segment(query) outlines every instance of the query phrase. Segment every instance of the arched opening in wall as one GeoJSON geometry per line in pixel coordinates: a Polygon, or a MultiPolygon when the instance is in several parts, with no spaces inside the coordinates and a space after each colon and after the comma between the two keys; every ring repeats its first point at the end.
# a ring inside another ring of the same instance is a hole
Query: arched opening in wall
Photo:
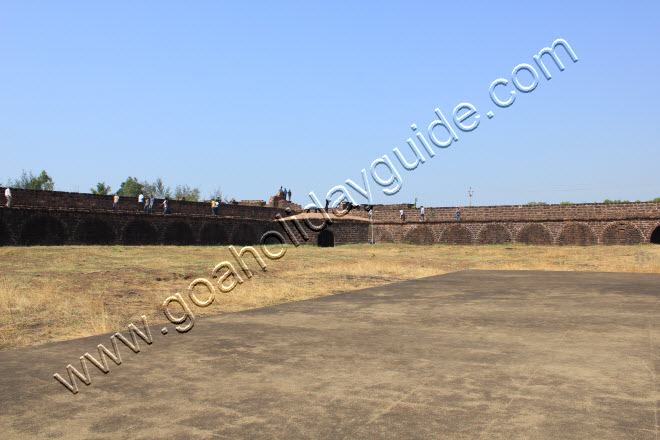
{"type": "Polygon", "coordinates": [[[581,223],[570,223],[565,225],[564,225],[557,240],[557,244],[562,245],[593,245],[597,243],[596,235],[594,233],[588,225],[581,223]]]}
{"type": "Polygon", "coordinates": [[[435,240],[433,233],[429,227],[423,226],[417,226],[412,229],[405,234],[403,241],[404,243],[408,243],[420,245],[430,245],[434,244],[435,240]]]}
{"type": "Polygon", "coordinates": [[[228,236],[227,233],[223,227],[216,223],[208,223],[202,226],[200,233],[200,240],[202,244],[220,245],[229,244],[228,236]]]}
{"type": "Polygon", "coordinates": [[[245,223],[243,223],[238,226],[231,240],[232,244],[239,245],[243,246],[248,245],[258,244],[260,238],[255,231],[254,227],[245,223]]]}
{"type": "Polygon", "coordinates": [[[511,235],[507,228],[503,225],[499,224],[487,224],[480,230],[476,241],[480,244],[495,244],[506,243],[511,241],[511,235]]]}
{"type": "Polygon", "coordinates": [[[334,236],[333,232],[327,229],[323,229],[318,235],[318,239],[317,243],[318,247],[334,247],[334,236]]]}
{"type": "Polygon", "coordinates": [[[79,222],[74,235],[77,242],[88,244],[107,244],[112,243],[115,239],[115,234],[111,227],[106,221],[98,219],[84,219],[79,222]]]}
{"type": "Polygon", "coordinates": [[[603,233],[602,239],[602,243],[608,245],[623,245],[638,244],[643,242],[643,237],[640,231],[628,222],[618,222],[607,227],[603,233]]]}
{"type": "Polygon", "coordinates": [[[541,224],[535,223],[524,226],[517,236],[517,242],[532,245],[552,245],[552,236],[548,228],[541,224]]]}
{"type": "Polygon", "coordinates": [[[660,226],[659,226],[655,228],[651,235],[650,242],[651,243],[656,244],[660,244],[660,226]]]}
{"type": "Polygon", "coordinates": [[[166,226],[164,234],[164,240],[166,244],[177,245],[186,245],[193,244],[195,240],[194,238],[194,234],[189,224],[183,221],[175,221],[177,222],[170,223],[166,226]]]}
{"type": "Polygon", "coordinates": [[[154,226],[150,223],[144,220],[136,220],[128,223],[125,227],[122,234],[123,242],[128,245],[149,244],[155,244],[158,238],[158,234],[154,226]]]}
{"type": "Polygon", "coordinates": [[[472,244],[472,240],[470,231],[466,227],[459,225],[453,225],[446,228],[442,234],[440,242],[444,244],[449,244],[468,245],[472,244]]]}
{"type": "Polygon", "coordinates": [[[27,245],[56,245],[64,243],[68,237],[65,226],[57,219],[51,216],[45,215],[38,215],[30,218],[24,225],[21,232],[21,242],[27,245]]]}

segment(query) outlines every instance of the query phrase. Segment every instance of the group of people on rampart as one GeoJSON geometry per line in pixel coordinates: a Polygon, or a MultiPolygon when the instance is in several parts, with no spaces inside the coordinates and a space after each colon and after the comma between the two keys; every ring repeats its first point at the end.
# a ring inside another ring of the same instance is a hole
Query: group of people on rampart
{"type": "MultiPolygon", "coordinates": [[[[147,197],[141,193],[138,198],[137,210],[146,213],[153,213],[154,204],[156,199],[154,195],[147,197]]],[[[166,196],[160,204],[161,207],[163,207],[163,214],[169,214],[169,202],[166,196]]],[[[113,211],[118,213],[118,208],[120,197],[119,193],[115,193],[113,200],[113,211]]]]}
{"type": "MultiPolygon", "coordinates": [[[[154,208],[159,206],[163,209],[162,214],[170,214],[170,202],[168,197],[165,197],[162,202],[156,203],[156,199],[155,195],[145,195],[144,193],[140,193],[137,197],[137,211],[151,214],[154,212],[154,208]]],[[[238,203],[233,200],[230,202],[223,202],[219,196],[210,200],[212,215],[217,215],[219,206],[223,203],[229,203],[234,204],[238,203]]],[[[119,191],[112,196],[112,209],[115,213],[119,211],[120,199],[128,197],[126,196],[121,196],[119,191]]],[[[4,194],[6,201],[5,205],[8,209],[12,207],[12,192],[10,187],[5,187],[4,194]]],[[[285,198],[288,197],[290,201],[291,194],[291,190],[286,191],[286,197],[283,188],[278,195],[285,198]]],[[[181,197],[179,201],[185,201],[185,197],[181,197]]]]}
{"type": "Polygon", "coordinates": [[[291,189],[288,189],[288,191],[285,187],[281,186],[279,190],[277,195],[280,197],[284,197],[284,200],[287,201],[291,202],[291,189]]]}
{"type": "MultiPolygon", "coordinates": [[[[137,199],[137,210],[146,213],[153,213],[154,206],[156,199],[154,195],[146,196],[142,192],[137,199]]],[[[212,215],[218,215],[218,208],[222,202],[220,197],[210,200],[212,215]]],[[[277,196],[283,197],[287,201],[291,201],[291,190],[281,186],[277,196]]],[[[6,207],[11,208],[12,202],[12,195],[11,190],[8,186],[4,192],[6,200],[6,207]]],[[[163,208],[163,214],[169,214],[169,201],[166,196],[159,205],[163,208]]],[[[118,213],[118,209],[120,197],[119,193],[115,193],[113,200],[113,211],[118,213]]],[[[424,206],[420,206],[420,214],[419,221],[425,221],[425,210],[424,206]]],[[[404,210],[402,208],[399,212],[401,222],[405,222],[406,219],[404,210]]],[[[373,212],[371,207],[368,208],[368,218],[373,221],[373,212]]],[[[457,208],[455,216],[458,222],[460,219],[460,208],[457,208]]],[[[326,211],[330,202],[326,199],[326,211]]],[[[184,200],[182,196],[181,200],[184,200]]]]}
{"type": "MultiPolygon", "coordinates": [[[[138,197],[138,201],[137,210],[147,213],[153,213],[153,208],[156,200],[154,195],[146,197],[142,193],[138,197]]],[[[211,211],[213,215],[217,215],[217,210],[220,204],[222,203],[220,197],[211,200],[211,211]]],[[[169,214],[169,201],[166,196],[160,204],[163,209],[163,214],[169,214]]],[[[114,199],[113,208],[114,212],[118,212],[118,205],[120,197],[119,194],[114,194],[114,199]]],[[[185,197],[181,197],[180,201],[185,201],[185,197]]]]}

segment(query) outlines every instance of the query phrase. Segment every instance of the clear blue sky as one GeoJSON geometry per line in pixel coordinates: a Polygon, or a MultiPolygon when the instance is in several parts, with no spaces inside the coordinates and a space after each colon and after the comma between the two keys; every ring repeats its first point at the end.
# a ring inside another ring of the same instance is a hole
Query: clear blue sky
{"type": "Polygon", "coordinates": [[[467,187],[473,186],[475,205],[615,199],[645,200],[660,196],[659,162],[660,42],[660,2],[537,2],[533,3],[453,2],[170,2],[166,1],[68,2],[2,1],[0,11],[0,182],[19,176],[22,170],[48,170],[58,190],[86,192],[100,180],[116,189],[128,175],[149,180],[161,176],[167,184],[199,186],[204,196],[218,186],[235,199],[267,199],[282,185],[292,188],[294,201],[308,203],[303,197],[310,189],[320,195],[349,178],[360,182],[360,170],[395,147],[411,155],[406,143],[412,122],[425,128],[433,119],[436,106],[447,116],[459,102],[473,103],[481,115],[480,125],[414,171],[403,171],[403,189],[395,196],[375,198],[382,203],[417,202],[429,206],[467,205],[467,187]],[[503,110],[493,105],[487,92],[492,80],[509,77],[517,63],[534,63],[532,56],[558,38],[566,38],[580,59],[575,65],[561,52],[566,68],[562,73],[551,65],[552,80],[541,78],[537,89],[527,94],[518,93],[515,104],[503,110]],[[496,114],[491,121],[484,115],[490,109],[496,114]]]}

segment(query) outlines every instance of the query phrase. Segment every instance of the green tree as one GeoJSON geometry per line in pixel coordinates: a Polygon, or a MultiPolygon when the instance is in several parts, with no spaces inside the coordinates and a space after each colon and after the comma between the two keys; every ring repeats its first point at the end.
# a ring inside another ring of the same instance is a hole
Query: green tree
{"type": "Polygon", "coordinates": [[[171,192],[170,187],[166,187],[163,182],[159,176],[152,184],[146,181],[142,182],[143,188],[146,195],[153,195],[157,198],[171,198],[171,192]]]}
{"type": "Polygon", "coordinates": [[[183,198],[188,201],[199,201],[200,195],[200,188],[191,188],[187,185],[177,185],[174,193],[175,199],[179,199],[183,198]]]}
{"type": "Polygon", "coordinates": [[[12,181],[10,178],[7,186],[14,188],[52,191],[54,190],[54,182],[44,169],[39,176],[34,176],[31,170],[28,175],[23,169],[22,175],[17,179],[12,181]]]}
{"type": "Polygon", "coordinates": [[[651,200],[649,201],[652,202],[660,202],[660,197],[657,197],[651,200]]]}
{"type": "Polygon", "coordinates": [[[90,188],[90,190],[93,194],[102,195],[107,195],[111,192],[111,188],[110,186],[106,186],[105,182],[98,182],[96,188],[90,188]]]}
{"type": "Polygon", "coordinates": [[[220,186],[217,189],[209,194],[209,200],[214,200],[219,198],[220,200],[226,202],[224,203],[229,203],[229,198],[225,196],[223,196],[223,192],[220,186]]]}
{"type": "Polygon", "coordinates": [[[563,201],[559,203],[562,205],[568,205],[573,204],[569,201],[563,201]]]}
{"type": "Polygon", "coordinates": [[[144,185],[138,181],[137,177],[131,177],[129,176],[126,180],[122,182],[119,188],[118,194],[123,197],[135,197],[139,196],[142,191],[144,185]]]}
{"type": "Polygon", "coordinates": [[[614,204],[625,203],[629,203],[628,199],[623,201],[618,199],[616,200],[605,199],[603,202],[605,204],[614,204]]]}

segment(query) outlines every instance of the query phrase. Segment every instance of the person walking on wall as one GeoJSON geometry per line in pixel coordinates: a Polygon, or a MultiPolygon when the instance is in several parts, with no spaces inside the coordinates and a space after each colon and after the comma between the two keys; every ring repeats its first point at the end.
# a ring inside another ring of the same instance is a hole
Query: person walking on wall
{"type": "Polygon", "coordinates": [[[5,197],[7,202],[6,203],[6,207],[11,208],[12,195],[9,187],[8,186],[5,190],[5,197]]]}
{"type": "Polygon", "coordinates": [[[371,222],[373,219],[373,211],[371,207],[368,212],[368,217],[371,222]]]}
{"type": "Polygon", "coordinates": [[[456,220],[459,221],[460,219],[460,208],[457,208],[456,213],[456,220]]]}
{"type": "Polygon", "coordinates": [[[140,193],[138,197],[138,211],[145,209],[144,208],[144,197],[143,193],[140,193]]]}
{"type": "Polygon", "coordinates": [[[211,207],[212,215],[217,215],[217,203],[215,199],[212,199],[211,202],[211,207]]]}
{"type": "Polygon", "coordinates": [[[163,213],[164,215],[168,214],[168,201],[167,197],[165,197],[161,205],[162,205],[164,209],[163,213]]]}
{"type": "Polygon", "coordinates": [[[291,191],[289,188],[288,193],[288,201],[291,202],[291,191]]]}
{"type": "Polygon", "coordinates": [[[401,209],[400,212],[400,219],[402,222],[405,221],[405,215],[403,209],[401,209]]]}
{"type": "Polygon", "coordinates": [[[423,206],[421,206],[420,211],[420,221],[425,221],[425,210],[423,206]]]}
{"type": "Polygon", "coordinates": [[[118,204],[120,196],[119,196],[117,192],[114,196],[113,201],[113,208],[114,212],[117,212],[118,208],[118,204]]]}

